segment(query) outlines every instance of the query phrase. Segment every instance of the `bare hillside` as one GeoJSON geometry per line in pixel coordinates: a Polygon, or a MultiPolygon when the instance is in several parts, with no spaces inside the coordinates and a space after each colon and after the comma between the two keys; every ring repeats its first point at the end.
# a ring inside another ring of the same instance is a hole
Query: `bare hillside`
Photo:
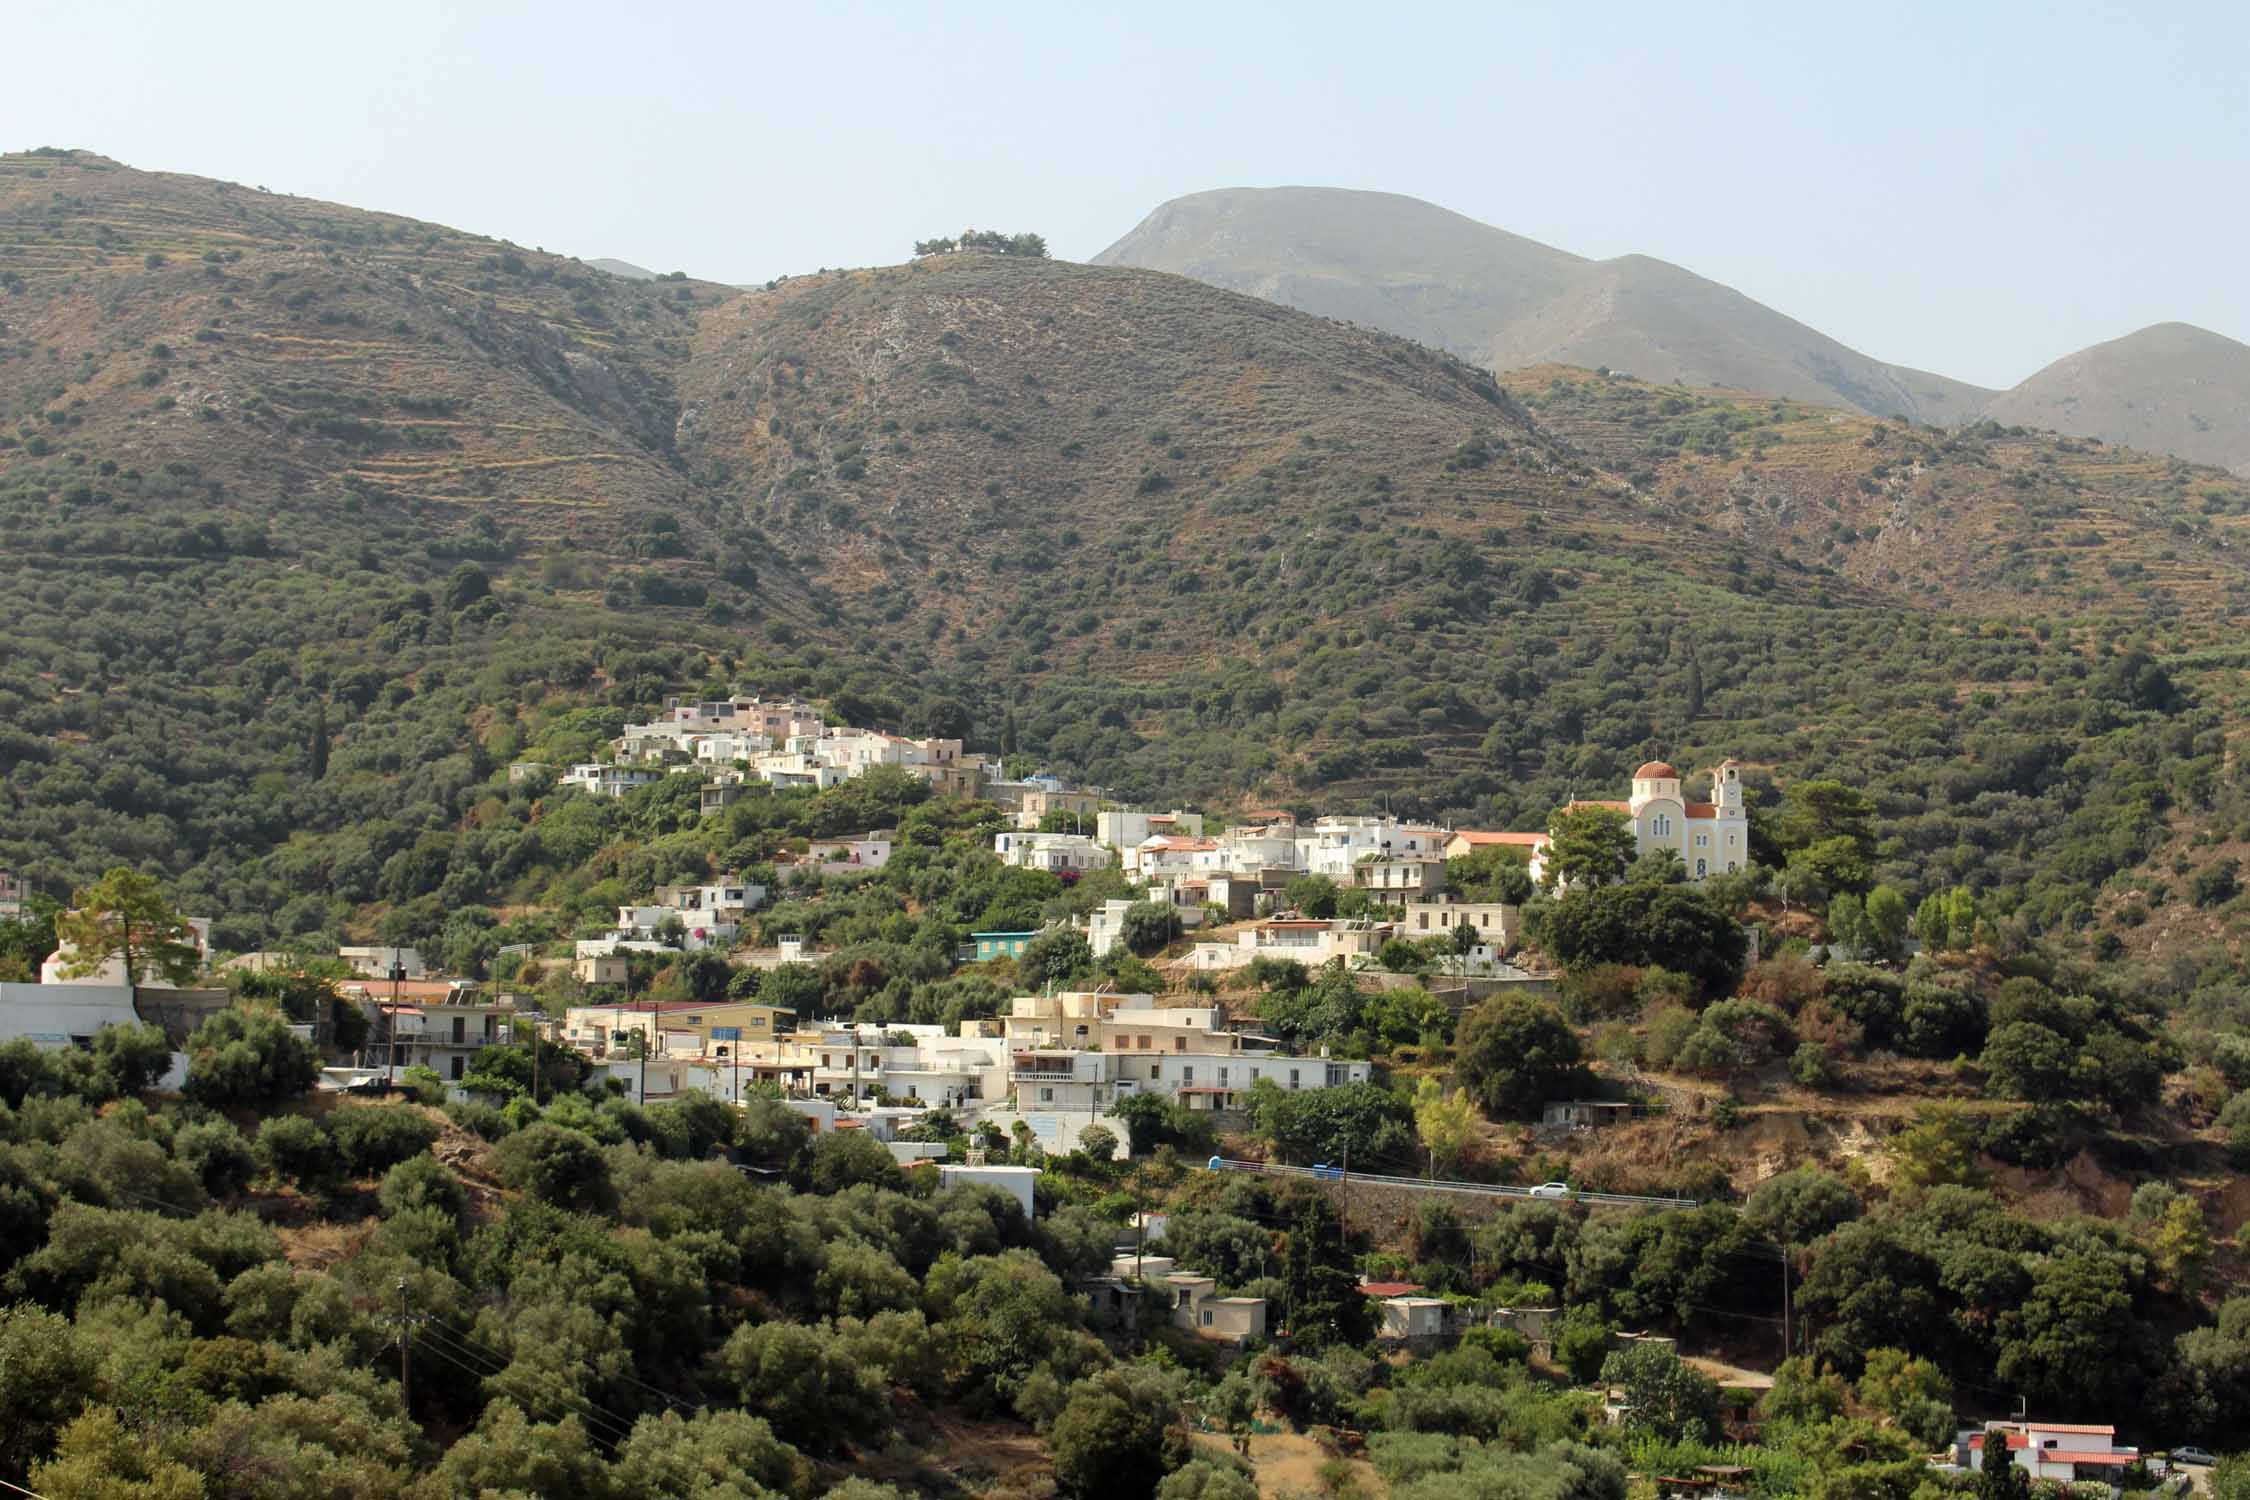
{"type": "Polygon", "coordinates": [[[1591,261],[1400,195],[1321,188],[1286,187],[1205,192],[1170,201],[1094,259],[1098,263],[1162,269],[1421,340],[1500,371],[1551,362],[1625,369],[1646,380],[1748,390],[1940,425],[1973,417],[1989,393],[1978,387],[1875,360],[1722,285],[1644,255],[1591,261]]]}
{"type": "Polygon", "coordinates": [[[2124,443],[2250,474],[2250,347],[2201,328],[2177,322],[2159,324],[2064,357],[1993,400],[1987,409],[1994,420],[2124,443]]]}

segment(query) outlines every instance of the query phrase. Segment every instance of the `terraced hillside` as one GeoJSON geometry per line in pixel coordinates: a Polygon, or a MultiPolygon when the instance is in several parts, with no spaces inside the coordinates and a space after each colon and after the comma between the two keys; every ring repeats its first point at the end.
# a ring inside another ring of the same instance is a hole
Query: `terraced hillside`
{"type": "Polygon", "coordinates": [[[680,282],[634,284],[575,263],[396,217],[318,204],[203,179],[137,172],[85,155],[0,157],[0,278],[5,278],[10,407],[126,463],[190,461],[207,478],[276,502],[349,495],[432,507],[431,524],[445,527],[488,503],[502,503],[528,530],[555,535],[598,493],[609,505],[676,504],[688,488],[671,454],[678,407],[671,386],[701,305],[724,290],[680,282]]]}
{"type": "Polygon", "coordinates": [[[0,862],[57,889],[118,857],[166,868],[190,903],[248,922],[318,888],[369,902],[436,844],[467,838],[488,867],[546,858],[534,844],[487,848],[491,777],[510,755],[584,756],[610,716],[686,687],[760,686],[824,695],[859,723],[965,732],[1134,798],[1353,804],[1521,827],[1655,754],[1691,765],[1738,754],[1762,781],[1831,774],[1870,787],[1885,813],[1884,878],[1915,889],[1966,882],[2049,928],[2125,910],[2121,881],[2161,856],[2186,876],[2228,856],[2236,827],[2244,483],[2219,471],[1991,426],[1942,431],[1796,403],[1543,368],[1498,382],[1444,353],[1165,274],[971,253],[740,289],[631,279],[433,226],[71,156],[0,157],[0,522],[30,543],[0,555],[12,650],[0,664],[0,862]]]}
{"type": "Polygon", "coordinates": [[[1513,373],[1503,381],[1549,435],[1640,492],[1651,520],[1724,537],[1744,554],[1777,554],[1904,602],[1933,599],[1973,614],[2002,598],[2060,617],[2087,615],[2159,620],[2183,642],[2224,639],[2240,626],[2250,547],[2250,486],[2228,472],[2161,454],[1982,421],[1946,431],[1730,391],[1685,390],[1550,365],[1513,373]]]}

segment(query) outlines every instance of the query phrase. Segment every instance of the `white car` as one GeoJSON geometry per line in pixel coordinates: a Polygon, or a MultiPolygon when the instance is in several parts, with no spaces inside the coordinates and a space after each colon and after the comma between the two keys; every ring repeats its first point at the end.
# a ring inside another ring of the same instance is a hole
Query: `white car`
{"type": "Polygon", "coordinates": [[[2172,1449],[2168,1456],[2171,1463],[2198,1466],[2210,1466],[2216,1463],[2215,1456],[2203,1448],[2194,1446],[2183,1446],[2172,1449]]]}
{"type": "Polygon", "coordinates": [[[1552,1181],[1532,1187],[1527,1191],[1530,1197],[1538,1199],[1567,1199],[1573,1196],[1572,1190],[1566,1182],[1552,1181]]]}

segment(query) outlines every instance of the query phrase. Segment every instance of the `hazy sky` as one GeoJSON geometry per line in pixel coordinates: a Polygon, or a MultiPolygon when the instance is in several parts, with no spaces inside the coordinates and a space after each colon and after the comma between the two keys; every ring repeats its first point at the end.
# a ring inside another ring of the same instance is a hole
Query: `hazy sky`
{"type": "Polygon", "coordinates": [[[1059,256],[1089,258],[1167,197],[1228,185],[1316,184],[1400,191],[1587,256],[1650,253],[1729,284],[1872,355],[1999,387],[2080,346],[2173,318],[2250,341],[2250,8],[2238,4],[1605,5],[1059,4],[543,4],[201,5],[14,0],[0,147],[83,146],[144,168],[190,172],[415,216],[586,257],[610,256],[726,281],[905,258],[912,240],[969,226],[1043,231],[1059,256]]]}

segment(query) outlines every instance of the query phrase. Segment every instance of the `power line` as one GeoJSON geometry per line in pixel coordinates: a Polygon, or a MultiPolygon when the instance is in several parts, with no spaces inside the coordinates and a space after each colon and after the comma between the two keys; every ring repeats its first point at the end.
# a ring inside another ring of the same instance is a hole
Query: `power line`
{"type": "MultiPolygon", "coordinates": [[[[521,1406],[533,1417],[552,1420],[568,1417],[577,1417],[585,1420],[594,1435],[607,1441],[619,1440],[606,1431],[598,1418],[563,1405],[557,1397],[538,1398],[510,1393],[506,1398],[521,1406]]],[[[491,1379],[492,1375],[440,1345],[425,1343],[424,1351],[483,1381],[491,1379]]]]}
{"type": "MultiPolygon", "coordinates": [[[[551,1399],[564,1405],[563,1409],[588,1418],[605,1420],[612,1425],[629,1432],[636,1419],[629,1419],[583,1395],[557,1392],[551,1399]],[[566,1405],[572,1401],[580,1403],[584,1410],[566,1405]]],[[[505,1373],[514,1362],[476,1344],[449,1330],[441,1330],[440,1336],[448,1346],[459,1354],[479,1359],[495,1368],[481,1377],[489,1380],[505,1373]]]]}
{"type": "Polygon", "coordinates": [[[0,1478],[0,1486],[24,1496],[31,1497],[31,1500],[49,1500],[49,1498],[29,1489],[0,1478]]]}
{"type": "MultiPolygon", "coordinates": [[[[633,1424],[588,1402],[584,1411],[569,1405],[570,1398],[558,1392],[539,1397],[508,1392],[505,1397],[526,1408],[535,1416],[562,1417],[574,1416],[584,1420],[595,1437],[611,1443],[621,1442],[631,1434],[633,1424]]],[[[442,1343],[425,1340],[423,1349],[482,1381],[489,1381],[502,1372],[483,1370],[442,1343]]]]}
{"type": "MultiPolygon", "coordinates": [[[[692,1416],[701,1409],[631,1374],[621,1372],[611,1378],[639,1388],[692,1416]]],[[[449,1330],[451,1337],[458,1343],[504,1365],[513,1361],[502,1357],[497,1351],[464,1333],[449,1330]]]]}

